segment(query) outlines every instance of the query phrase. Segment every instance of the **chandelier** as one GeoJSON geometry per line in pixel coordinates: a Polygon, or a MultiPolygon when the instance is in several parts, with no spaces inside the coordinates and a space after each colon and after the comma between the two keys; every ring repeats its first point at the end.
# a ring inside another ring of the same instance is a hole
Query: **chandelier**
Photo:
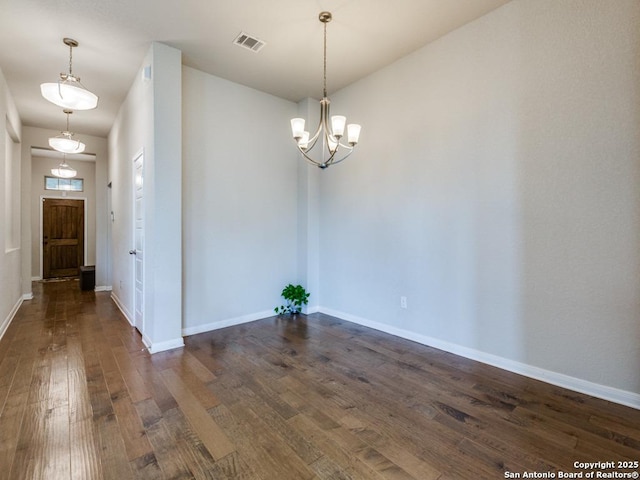
{"type": "Polygon", "coordinates": [[[319,21],[324,24],[323,65],[324,70],[323,83],[323,97],[320,103],[320,121],[316,131],[311,137],[309,131],[305,131],[305,120],[301,118],[292,118],[291,123],[292,134],[298,149],[305,159],[322,169],[345,160],[353,151],[355,146],[358,142],[361,126],[357,124],[346,124],[347,134],[347,144],[342,143],[345,131],[346,117],[338,115],[330,116],[330,102],[327,96],[326,75],[327,63],[326,59],[327,43],[327,24],[333,19],[330,12],[323,11],[319,15],[319,21]],[[320,146],[313,152],[319,155],[319,159],[314,159],[310,153],[316,145],[320,146]],[[329,117],[331,122],[331,129],[329,125],[329,117]]]}
{"type": "Polygon", "coordinates": [[[85,144],[79,141],[73,139],[74,133],[69,130],[69,115],[74,112],[65,108],[64,112],[67,116],[66,131],[61,132],[61,134],[55,137],[49,138],[48,142],[50,147],[60,152],[72,154],[77,153],[82,153],[85,149],[85,144]]]}
{"type": "Polygon", "coordinates": [[[72,71],[72,52],[73,48],[78,46],[78,42],[70,38],[64,38],[63,43],[69,47],[69,73],[60,73],[60,80],[57,82],[45,83],[41,84],[41,92],[43,97],[47,100],[61,107],[76,110],[87,110],[97,108],[98,97],[93,93],[86,89],[80,82],[80,78],[74,75],[72,71]]]}
{"type": "Polygon", "coordinates": [[[54,176],[62,178],[72,178],[77,175],[77,171],[67,164],[66,159],[66,154],[63,154],[63,160],[61,164],[57,168],[51,169],[51,172],[54,176]]]}

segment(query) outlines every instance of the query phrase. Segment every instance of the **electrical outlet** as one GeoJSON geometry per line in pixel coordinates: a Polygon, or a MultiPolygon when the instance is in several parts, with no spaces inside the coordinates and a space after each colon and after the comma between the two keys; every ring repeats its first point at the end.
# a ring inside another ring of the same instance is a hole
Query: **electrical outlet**
{"type": "Polygon", "coordinates": [[[405,296],[401,296],[400,299],[400,307],[403,309],[407,309],[407,297],[405,296]]]}

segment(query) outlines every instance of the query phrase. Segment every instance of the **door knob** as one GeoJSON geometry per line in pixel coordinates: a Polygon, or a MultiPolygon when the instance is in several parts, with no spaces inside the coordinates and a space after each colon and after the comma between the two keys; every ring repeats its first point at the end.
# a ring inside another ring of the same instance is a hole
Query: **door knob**
{"type": "Polygon", "coordinates": [[[129,250],[129,254],[134,255],[136,255],[136,250],[129,250]]]}

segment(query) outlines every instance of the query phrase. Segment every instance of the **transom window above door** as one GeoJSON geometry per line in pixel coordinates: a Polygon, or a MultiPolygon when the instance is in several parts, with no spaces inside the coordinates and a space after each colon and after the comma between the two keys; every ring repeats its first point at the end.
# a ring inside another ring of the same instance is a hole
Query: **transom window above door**
{"type": "Polygon", "coordinates": [[[82,192],[84,184],[82,178],[62,178],[50,176],[45,176],[45,190],[69,191],[82,192]]]}

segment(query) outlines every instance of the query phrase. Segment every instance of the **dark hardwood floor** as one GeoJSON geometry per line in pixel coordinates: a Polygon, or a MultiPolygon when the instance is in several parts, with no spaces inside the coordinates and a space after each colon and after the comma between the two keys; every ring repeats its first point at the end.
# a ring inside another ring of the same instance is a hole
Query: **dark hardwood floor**
{"type": "Polygon", "coordinates": [[[185,338],[187,347],[151,356],[106,293],[80,292],[77,281],[34,284],[34,299],[24,303],[0,343],[0,479],[256,479],[271,480],[332,479],[482,479],[525,478],[524,473],[566,472],[634,472],[640,468],[579,468],[573,462],[640,461],[640,412],[523,377],[320,314],[294,319],[273,318],[185,338]]]}

